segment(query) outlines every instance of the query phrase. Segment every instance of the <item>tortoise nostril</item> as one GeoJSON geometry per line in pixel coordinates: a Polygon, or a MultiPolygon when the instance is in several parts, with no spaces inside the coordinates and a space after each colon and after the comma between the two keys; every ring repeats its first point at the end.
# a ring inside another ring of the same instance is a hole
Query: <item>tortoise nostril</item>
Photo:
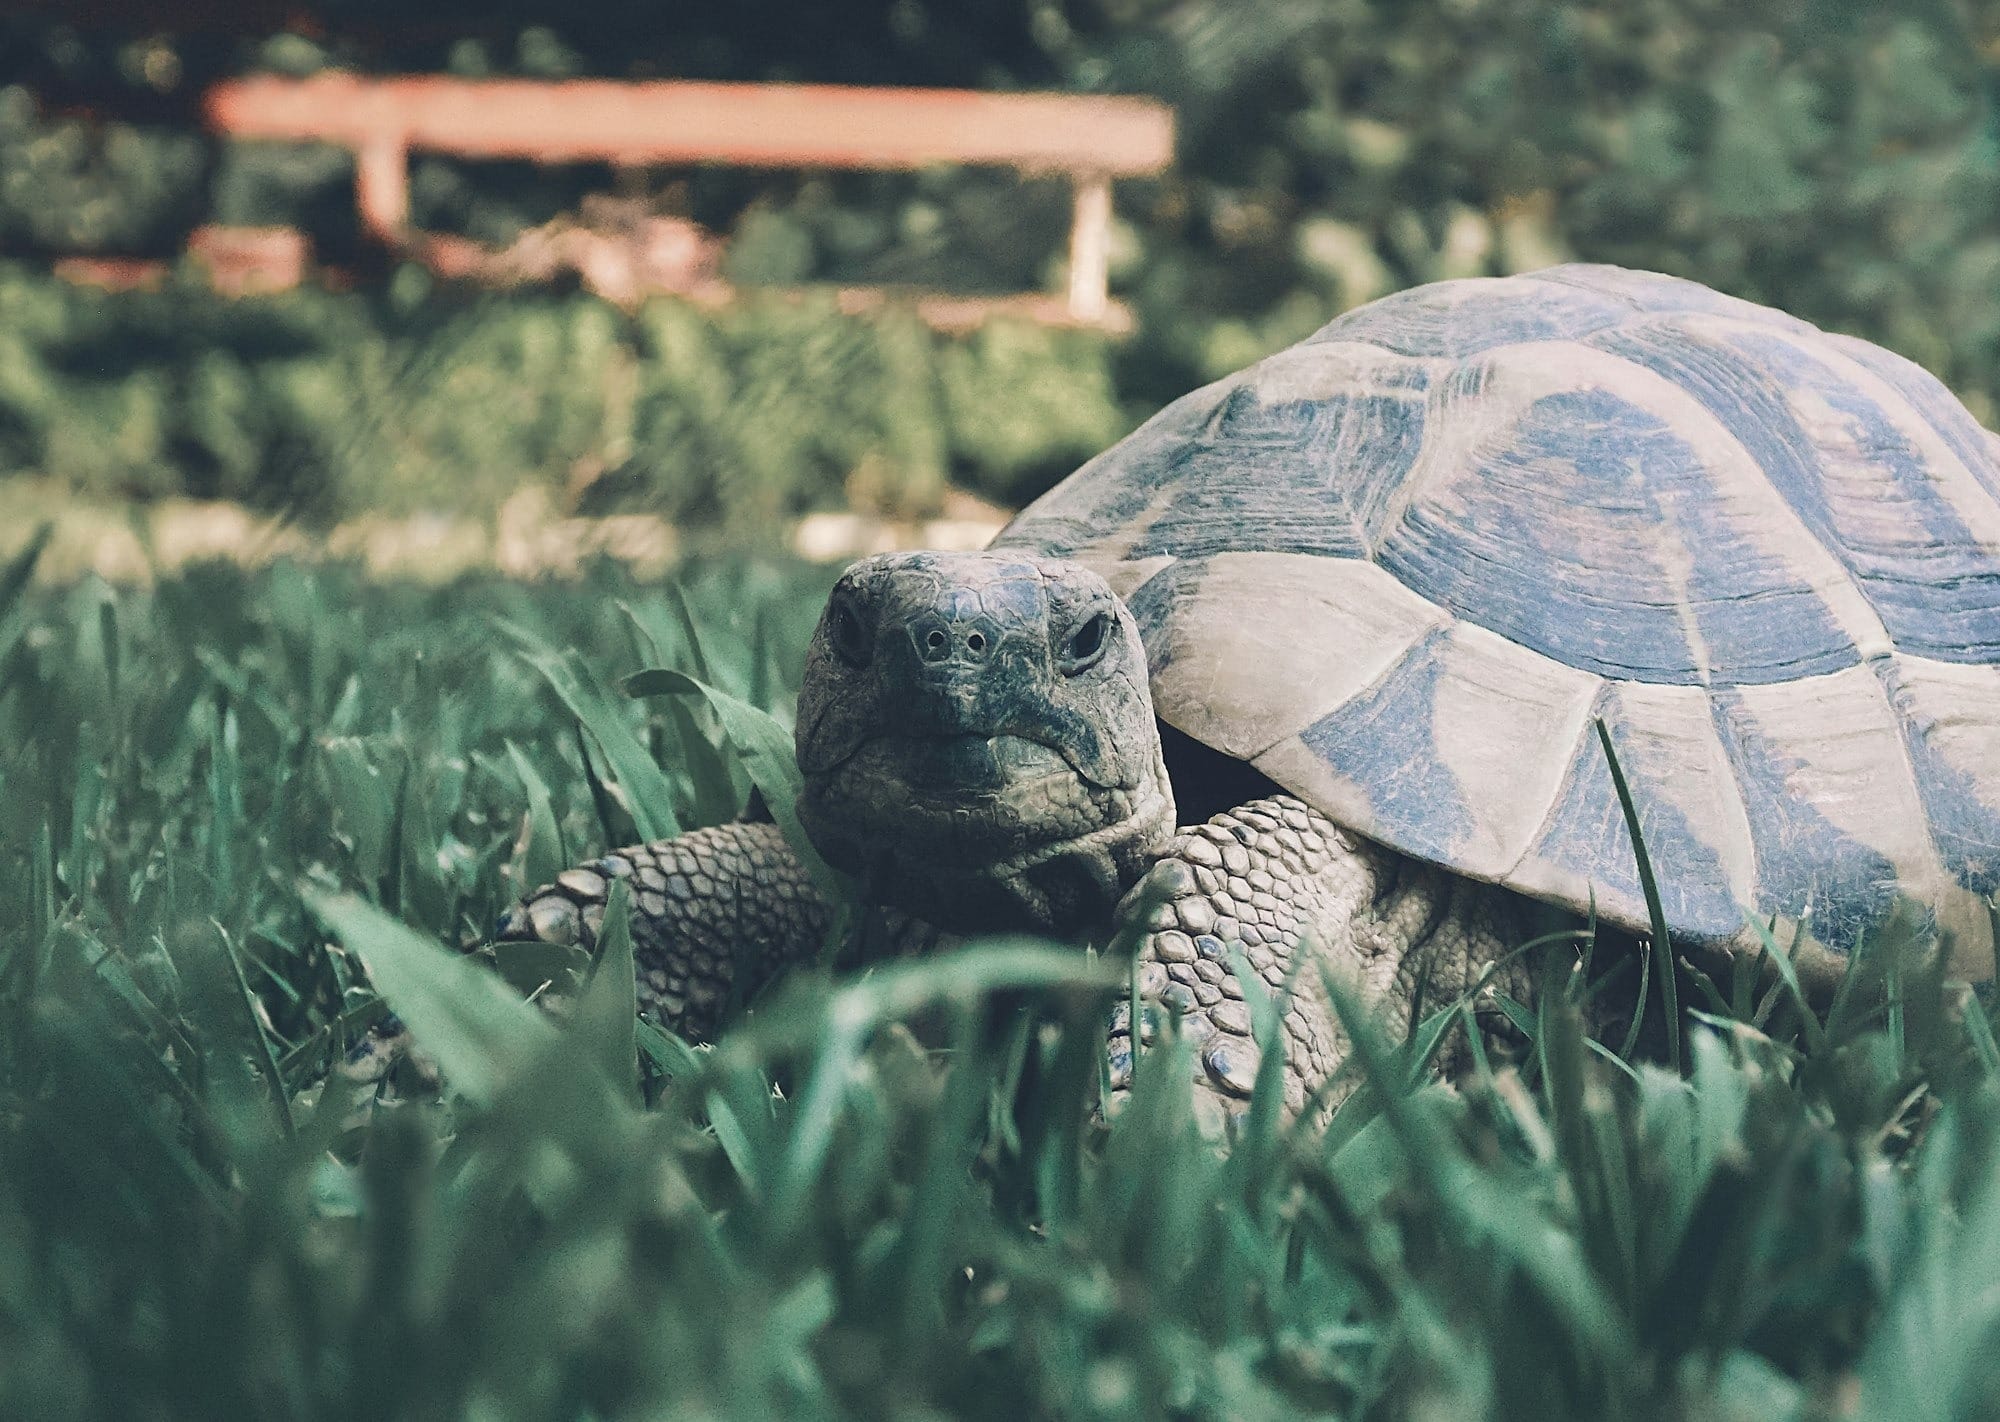
{"type": "Polygon", "coordinates": [[[999,644],[997,630],[984,620],[968,625],[969,619],[926,615],[915,621],[910,630],[913,645],[920,659],[926,664],[937,667],[968,667],[983,663],[999,644]]]}

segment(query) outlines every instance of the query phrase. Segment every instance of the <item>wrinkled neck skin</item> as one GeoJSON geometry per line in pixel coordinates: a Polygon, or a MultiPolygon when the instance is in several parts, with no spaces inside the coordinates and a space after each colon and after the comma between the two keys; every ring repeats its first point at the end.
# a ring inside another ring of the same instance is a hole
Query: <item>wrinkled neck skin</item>
{"type": "Polygon", "coordinates": [[[801,822],[823,858],[864,881],[872,897],[952,932],[1040,931],[1068,935],[1101,931],[1122,895],[1145,872],[1174,828],[1175,812],[1150,699],[1144,651],[1130,613],[1096,574],[1064,561],[1007,555],[922,553],[878,556],[856,564],[835,587],[809,649],[799,705],[797,754],[804,781],[798,807],[801,822]]]}

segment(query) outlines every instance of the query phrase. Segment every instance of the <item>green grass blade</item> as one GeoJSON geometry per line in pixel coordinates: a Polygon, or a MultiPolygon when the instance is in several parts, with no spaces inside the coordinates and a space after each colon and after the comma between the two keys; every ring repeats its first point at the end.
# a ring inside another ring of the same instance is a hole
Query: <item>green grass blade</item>
{"type": "Polygon", "coordinates": [[[739,755],[789,844],[829,903],[839,904],[852,901],[857,894],[851,882],[819,857],[797,817],[796,802],[802,783],[791,734],[773,715],[693,677],[670,669],[650,669],[628,677],[623,687],[633,697],[668,696],[701,696],[716,713],[726,738],[739,755]]]}
{"type": "Polygon", "coordinates": [[[55,522],[45,519],[36,529],[22,549],[0,567],[0,619],[12,611],[31,581],[41,557],[54,535],[55,522]]]}
{"type": "Polygon", "coordinates": [[[519,848],[521,868],[520,891],[527,892],[552,881],[571,861],[547,785],[512,739],[505,742],[509,761],[528,801],[523,840],[519,848]]]}
{"type": "Polygon", "coordinates": [[[676,582],[668,586],[667,599],[675,611],[689,661],[693,668],[693,676],[704,683],[714,684],[718,680],[715,665],[708,655],[698,621],[684,584],[676,582]]]}
{"type": "MultiPolygon", "coordinates": [[[[108,695],[114,707],[122,701],[122,657],[120,632],[115,602],[108,590],[98,604],[99,637],[100,653],[103,661],[108,695]]],[[[4,604],[0,604],[0,615],[4,615],[4,604]]]]}
{"type": "Polygon", "coordinates": [[[1987,1080],[1991,1082],[2000,1082],[2000,1046],[1986,1013],[1976,996],[1968,988],[1960,1005],[1960,1011],[1968,1039],[1987,1080]]]}
{"type": "Polygon", "coordinates": [[[1613,744],[1608,725],[1601,717],[1593,722],[1606,759],[1630,838],[1651,927],[1652,950],[1667,1029],[1669,1061],[1677,1075],[1684,1070],[1678,990],[1672,945],[1655,873],[1645,844],[1637,810],[1613,744]]]}
{"type": "Polygon", "coordinates": [[[636,842],[645,838],[617,795],[613,791],[601,766],[601,753],[579,721],[570,723],[578,760],[582,766],[604,844],[616,846],[636,842]]]}
{"type": "Polygon", "coordinates": [[[244,1038],[256,1048],[254,1059],[269,1094],[274,1109],[287,1137],[295,1135],[297,1130],[277,1053],[257,999],[251,988],[239,954],[231,937],[221,923],[211,919],[242,1010],[244,1038]]]}
{"type": "Polygon", "coordinates": [[[610,698],[594,685],[573,652],[558,654],[527,632],[502,621],[501,626],[517,642],[522,658],[542,676],[602,752],[615,778],[618,797],[643,840],[650,841],[672,837],[680,833],[671,786],[610,698]]]}
{"type": "Polygon", "coordinates": [[[697,823],[714,824],[732,820],[744,811],[747,796],[732,768],[737,763],[706,734],[686,697],[668,697],[664,706],[678,742],[680,764],[689,781],[692,794],[692,813],[697,823]]]}
{"type": "Polygon", "coordinates": [[[782,1229],[787,1221],[796,1221],[793,1230],[804,1224],[806,1197],[816,1186],[834,1136],[836,1118],[842,1098],[851,1085],[870,1023],[860,1014],[836,1013],[831,1019],[801,1093],[790,1140],[772,1196],[772,1210],[782,1229]]]}
{"type": "Polygon", "coordinates": [[[1643,1027],[1653,963],[1657,959],[1657,954],[1649,953],[1640,957],[1639,964],[1640,979],[1634,999],[1634,1007],[1632,1017],[1617,1053],[1621,1061],[1630,1062],[1637,1048],[1643,1027]]]}
{"type": "Polygon", "coordinates": [[[1322,965],[1322,984],[1381,1103],[1383,1119],[1408,1154],[1408,1180],[1454,1223],[1458,1246],[1474,1258],[1498,1255],[1530,1281],[1555,1318],[1608,1366],[1628,1367],[1633,1342],[1573,1237],[1550,1230],[1531,1204],[1508,1192],[1483,1187],[1452,1138],[1428,1107],[1435,1097],[1398,1087],[1395,1057],[1369,1011],[1322,965]]]}
{"type": "Polygon", "coordinates": [[[638,1061],[636,975],[629,921],[630,893],[626,880],[614,878],[610,881],[603,918],[597,937],[596,963],[578,999],[571,1021],[571,1031],[610,1082],[635,1084],[638,1061]]]}
{"type": "Polygon", "coordinates": [[[436,1059],[451,1086],[478,1104],[491,1104],[505,1083],[537,1057],[548,1057],[557,1040],[556,1028],[545,1014],[513,993],[498,977],[355,897],[308,889],[302,895],[313,912],[365,966],[378,991],[409,1028],[416,1042],[436,1059]]]}
{"type": "Polygon", "coordinates": [[[635,1033],[638,1047],[663,1075],[676,1082],[693,1078],[702,1068],[702,1057],[680,1037],[664,1031],[654,1024],[643,1019],[636,1022],[635,1033]]]}
{"type": "Polygon", "coordinates": [[[1800,1027],[1809,1053],[1816,1054],[1825,1046],[1825,1033],[1818,1015],[1814,1012],[1796,972],[1789,953],[1779,945],[1769,927],[1754,914],[1746,914],[1746,922],[1759,938],[1764,954],[1796,1007],[1800,1020],[1800,1027]]]}

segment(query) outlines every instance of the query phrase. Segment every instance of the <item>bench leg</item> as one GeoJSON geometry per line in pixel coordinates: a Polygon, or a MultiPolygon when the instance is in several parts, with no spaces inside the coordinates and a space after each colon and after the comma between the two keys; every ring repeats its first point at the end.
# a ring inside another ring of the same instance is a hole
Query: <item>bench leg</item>
{"type": "Polygon", "coordinates": [[[1070,242],[1068,306],[1071,317],[1082,324],[1102,322],[1108,307],[1108,268],[1111,189],[1109,176],[1100,173],[1080,175],[1075,180],[1073,218],[1070,242]]]}

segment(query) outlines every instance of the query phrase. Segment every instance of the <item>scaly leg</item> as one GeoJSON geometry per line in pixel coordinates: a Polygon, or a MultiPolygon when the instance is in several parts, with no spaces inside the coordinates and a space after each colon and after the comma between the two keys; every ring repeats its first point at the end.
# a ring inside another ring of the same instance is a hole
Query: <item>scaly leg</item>
{"type": "MultiPolygon", "coordinates": [[[[824,945],[832,911],[774,824],[736,822],[693,831],[668,840],[617,850],[536,890],[502,919],[498,938],[591,945],[601,925],[611,880],[627,880],[640,1012],[654,1023],[696,1041],[713,1039],[733,994],[745,1000],[793,966],[815,960],[824,945]]],[[[906,915],[884,914],[883,941],[871,942],[871,956],[895,956],[932,950],[942,935],[906,915]]]]}
{"type": "MultiPolygon", "coordinates": [[[[1141,999],[1177,1013],[1197,1052],[1198,1109],[1210,1127],[1242,1110],[1261,1064],[1248,1008],[1229,961],[1232,941],[1273,996],[1292,983],[1284,1021],[1286,1109],[1295,1114],[1346,1058],[1348,1043],[1313,962],[1293,973],[1298,949],[1306,942],[1395,1035],[1408,1031],[1414,1010],[1448,1004],[1473,987],[1486,968],[1518,941],[1513,901],[1505,892],[1414,863],[1352,835],[1300,800],[1283,795],[1244,804],[1176,834],[1157,865],[1126,901],[1128,912],[1149,899],[1158,900],[1138,953],[1141,999]]],[[[1129,1082],[1132,1050],[1128,1009],[1115,1009],[1111,1047],[1114,1086],[1129,1082]]],[[[1526,984],[1518,964],[1497,973],[1495,987],[1519,994],[1526,984]]]]}
{"type": "Polygon", "coordinates": [[[734,990],[746,997],[793,963],[807,961],[820,950],[830,919],[829,909],[774,824],[730,823],[612,852],[534,891],[502,919],[497,936],[502,940],[539,940],[561,944],[595,944],[611,881],[624,878],[628,885],[631,930],[641,1012],[657,1024],[694,1039],[712,1038],[734,990]]]}

